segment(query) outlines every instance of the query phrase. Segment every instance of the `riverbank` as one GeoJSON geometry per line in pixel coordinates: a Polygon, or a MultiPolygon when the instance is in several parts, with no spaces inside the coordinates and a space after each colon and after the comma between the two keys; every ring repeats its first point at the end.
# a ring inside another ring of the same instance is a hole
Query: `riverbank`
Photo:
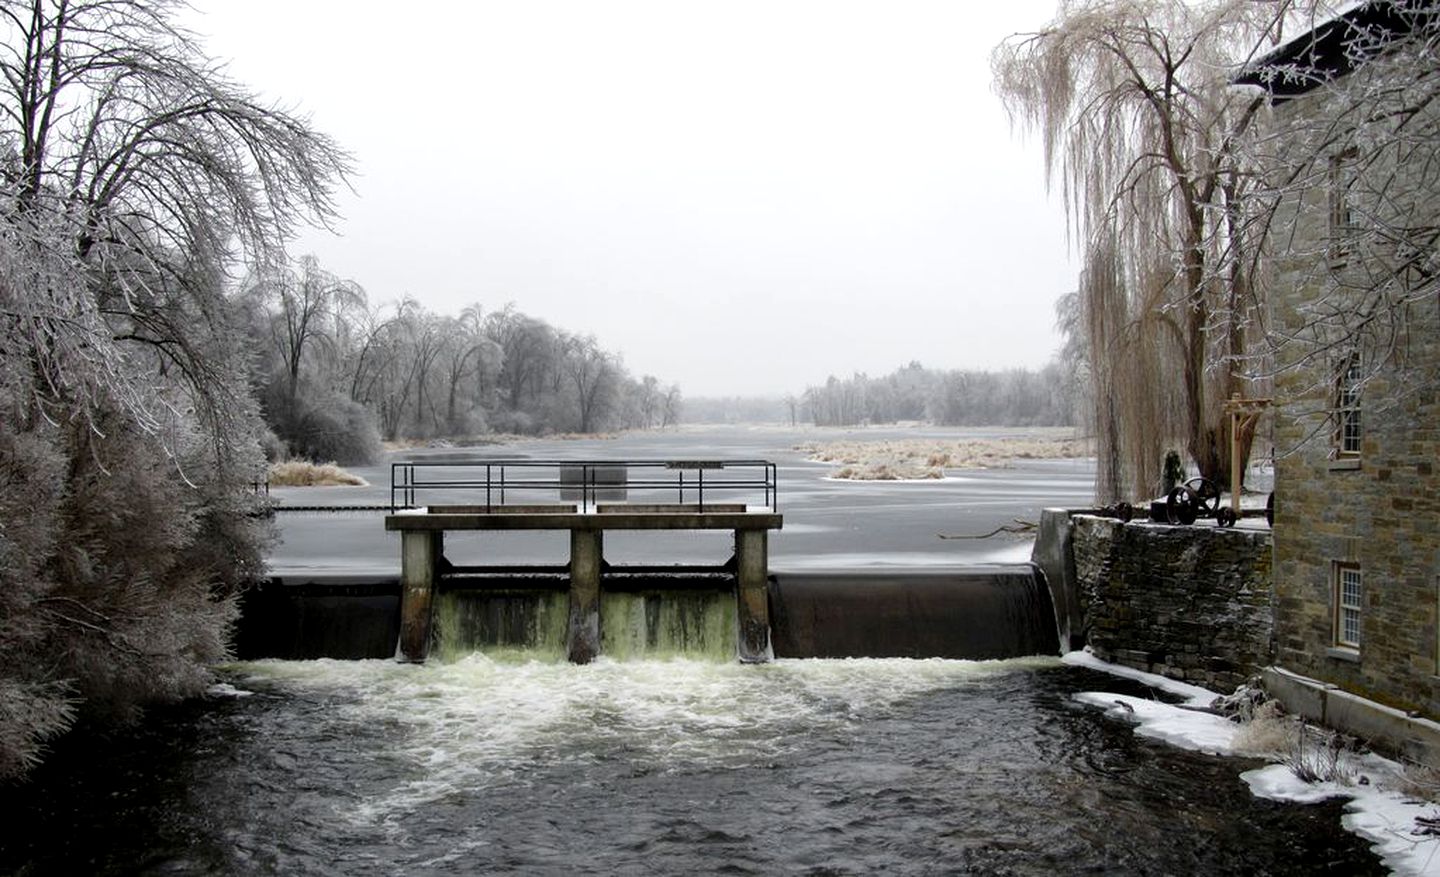
{"type": "MultiPolygon", "coordinates": [[[[1087,652],[1071,652],[1062,659],[1068,666],[1085,667],[1139,682],[1183,699],[1180,705],[1104,691],[1079,692],[1074,697],[1077,702],[1103,710],[1109,718],[1132,725],[1135,733],[1184,749],[1229,757],[1257,757],[1273,762],[1263,767],[1245,770],[1238,775],[1257,798],[1307,805],[1333,798],[1347,798],[1342,826],[1371,843],[1373,850],[1396,875],[1432,875],[1440,865],[1440,833],[1434,828],[1440,817],[1440,804],[1421,796],[1414,773],[1401,764],[1370,752],[1352,751],[1315,744],[1310,753],[1270,745],[1275,736],[1251,733],[1255,725],[1234,721],[1205,711],[1219,696],[1218,692],[1102,661],[1087,652]]],[[[1289,719],[1282,738],[1297,734],[1319,738],[1326,734],[1289,719]]]]}

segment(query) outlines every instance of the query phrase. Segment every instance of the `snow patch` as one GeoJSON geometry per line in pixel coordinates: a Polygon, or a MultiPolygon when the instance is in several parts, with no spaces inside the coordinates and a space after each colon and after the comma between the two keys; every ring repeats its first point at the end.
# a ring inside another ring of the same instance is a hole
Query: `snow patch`
{"type": "Polygon", "coordinates": [[[1218,755],[1234,755],[1234,737],[1240,726],[1217,715],[1189,710],[1152,700],[1103,692],[1082,692],[1074,696],[1075,701],[1103,708],[1108,716],[1134,723],[1137,734],[1159,740],[1180,748],[1218,755]]]}
{"type": "Polygon", "coordinates": [[[1113,675],[1138,681],[1152,688],[1165,691],[1183,698],[1187,704],[1204,706],[1220,696],[1218,693],[1202,687],[1146,672],[1106,662],[1085,651],[1076,651],[1065,654],[1061,660],[1065,665],[1084,667],[1113,675]]]}
{"type": "Polygon", "coordinates": [[[1435,804],[1409,798],[1390,787],[1400,775],[1401,765],[1377,755],[1367,754],[1346,759],[1357,774],[1357,784],[1347,785],[1331,782],[1309,784],[1302,781],[1285,765],[1271,765],[1243,773],[1241,777],[1257,797],[1273,800],[1309,804],[1335,797],[1350,797],[1342,823],[1344,828],[1370,841],[1372,849],[1394,873],[1409,875],[1440,875],[1440,835],[1415,833],[1417,817],[1434,819],[1440,811],[1435,804]]]}

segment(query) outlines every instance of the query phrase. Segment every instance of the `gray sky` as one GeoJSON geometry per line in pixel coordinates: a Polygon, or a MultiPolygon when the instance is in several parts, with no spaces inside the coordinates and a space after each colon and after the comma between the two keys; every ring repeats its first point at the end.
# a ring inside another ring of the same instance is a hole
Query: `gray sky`
{"type": "Polygon", "coordinates": [[[412,295],[433,309],[451,313],[476,300],[490,310],[508,303],[570,331],[594,334],[635,372],[680,383],[686,395],[786,393],[855,370],[881,375],[913,359],[936,368],[1039,367],[1056,351],[1053,302],[1075,284],[1058,195],[1046,198],[1038,143],[1015,134],[990,86],[989,51],[1005,35],[1043,26],[1054,12],[1054,0],[915,2],[684,2],[617,2],[331,3],[312,0],[197,0],[192,25],[236,78],[304,113],[354,153],[359,171],[336,233],[307,232],[292,248],[365,287],[373,303],[412,295]]]}

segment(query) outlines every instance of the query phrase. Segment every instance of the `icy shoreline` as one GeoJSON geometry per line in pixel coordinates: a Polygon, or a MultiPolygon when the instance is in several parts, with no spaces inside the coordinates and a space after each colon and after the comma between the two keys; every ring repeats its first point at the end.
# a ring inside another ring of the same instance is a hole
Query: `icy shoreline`
{"type": "MultiPolygon", "coordinates": [[[[1342,827],[1370,841],[1372,849],[1394,873],[1406,875],[1440,875],[1440,835],[1414,835],[1417,817],[1437,815],[1437,805],[1412,799],[1393,788],[1402,772],[1400,764],[1372,753],[1360,756],[1345,755],[1347,771],[1356,778],[1353,784],[1303,782],[1285,764],[1273,764],[1238,774],[1256,797],[1305,804],[1336,797],[1349,797],[1342,827]]],[[[1077,701],[1103,709],[1107,716],[1133,724],[1135,733],[1182,748],[1223,756],[1252,755],[1238,750],[1235,738],[1244,726],[1221,717],[1185,707],[1208,706],[1219,694],[1207,689],[1099,660],[1088,652],[1071,652],[1061,659],[1068,666],[1084,667],[1140,682],[1185,699],[1181,706],[1107,692],[1082,692],[1075,695],[1077,701]]]]}

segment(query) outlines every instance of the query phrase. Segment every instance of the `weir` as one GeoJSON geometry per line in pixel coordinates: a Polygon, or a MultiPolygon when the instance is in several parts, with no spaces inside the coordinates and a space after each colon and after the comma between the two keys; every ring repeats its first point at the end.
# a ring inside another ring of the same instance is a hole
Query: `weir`
{"type": "Polygon", "coordinates": [[[734,554],[721,566],[689,569],[690,574],[722,578],[734,593],[736,652],[742,663],[765,662],[772,654],[768,601],[768,531],[782,528],[774,464],[764,461],[559,461],[509,460],[467,464],[405,462],[392,466],[392,513],[385,517],[385,529],[401,533],[401,597],[397,658],[414,663],[426,660],[430,650],[436,595],[445,577],[467,577],[473,586],[500,583],[514,591],[516,575],[536,578],[543,570],[452,565],[444,557],[445,533],[461,531],[569,531],[570,555],[565,575],[568,598],[564,653],[571,663],[588,663],[603,651],[602,594],[629,571],[612,569],[604,561],[604,535],[611,531],[669,531],[724,530],[734,532],[734,554]],[[764,495],[761,504],[712,501],[716,494],[733,496],[742,491],[764,495]],[[557,493],[573,503],[512,501],[557,493]],[[657,502],[653,494],[673,492],[677,502],[657,502]],[[648,502],[601,502],[628,499],[633,490],[648,502]],[[440,501],[420,505],[429,496],[440,501]]]}
{"type": "MultiPolygon", "coordinates": [[[[884,568],[770,572],[765,595],[773,655],[778,658],[891,657],[985,660],[1060,653],[1056,616],[1044,578],[1033,565],[1023,564],[946,570],[884,568]]],[[[244,596],[235,647],[240,659],[393,658],[400,631],[401,586],[397,576],[311,575],[273,579],[244,596]]],[[[628,570],[611,570],[602,588],[599,611],[600,653],[614,658],[690,656],[732,661],[738,650],[736,594],[730,574],[668,569],[628,570]]],[[[564,660],[569,613],[569,579],[563,566],[522,575],[449,573],[441,576],[434,600],[430,656],[448,661],[478,651],[494,654],[519,653],[537,660],[564,660]]]]}

